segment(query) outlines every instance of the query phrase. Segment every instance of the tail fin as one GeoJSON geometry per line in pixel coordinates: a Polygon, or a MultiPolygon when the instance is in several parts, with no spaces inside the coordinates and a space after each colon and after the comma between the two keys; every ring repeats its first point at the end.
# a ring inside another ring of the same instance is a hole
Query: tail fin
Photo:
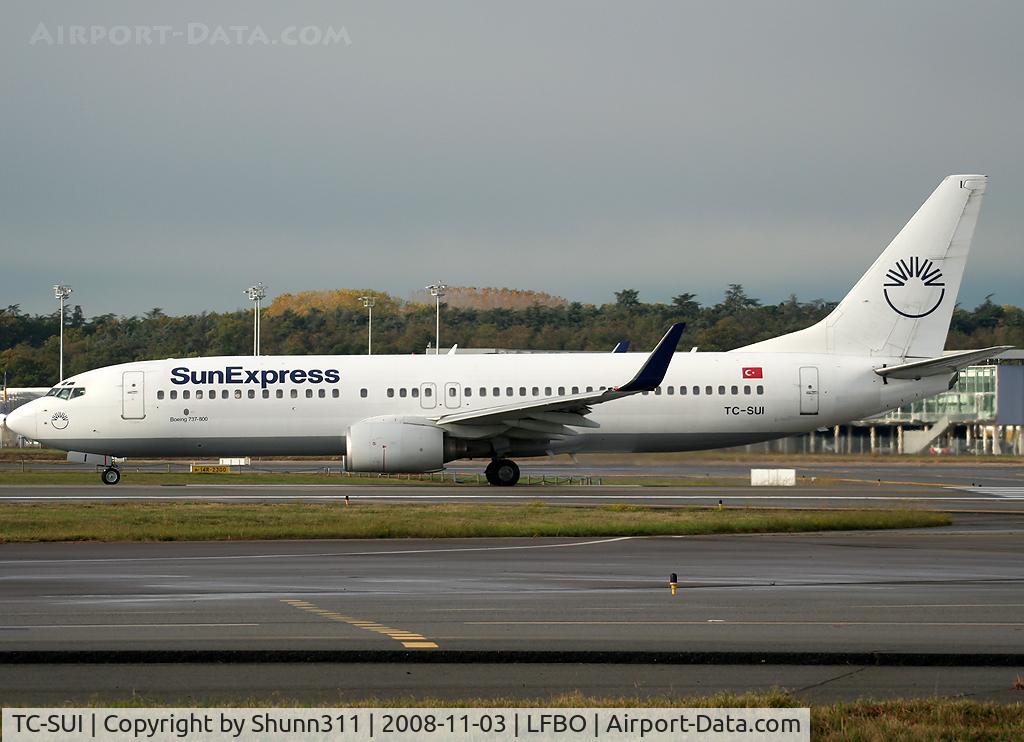
{"type": "Polygon", "coordinates": [[[984,175],[951,175],[946,177],[832,313],[812,327],[738,349],[742,351],[809,352],[908,358],[912,357],[927,358],[939,356],[943,350],[987,180],[984,175]]]}

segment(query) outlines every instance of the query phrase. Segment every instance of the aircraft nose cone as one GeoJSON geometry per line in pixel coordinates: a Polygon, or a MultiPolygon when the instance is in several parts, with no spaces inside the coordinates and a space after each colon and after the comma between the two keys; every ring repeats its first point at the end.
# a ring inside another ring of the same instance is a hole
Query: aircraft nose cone
{"type": "Polygon", "coordinates": [[[6,415],[4,422],[9,430],[28,439],[35,440],[37,436],[36,421],[36,416],[33,410],[27,409],[34,406],[30,403],[15,409],[6,415]]]}

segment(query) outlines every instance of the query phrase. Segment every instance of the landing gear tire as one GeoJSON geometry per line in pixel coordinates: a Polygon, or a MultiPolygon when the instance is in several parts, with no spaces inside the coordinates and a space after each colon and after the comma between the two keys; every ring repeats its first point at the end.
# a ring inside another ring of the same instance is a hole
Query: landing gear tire
{"type": "Polygon", "coordinates": [[[106,485],[115,485],[119,483],[121,476],[119,470],[115,467],[110,467],[103,470],[101,477],[102,482],[106,485]]]}
{"type": "Polygon", "coordinates": [[[485,470],[485,476],[490,484],[496,486],[513,486],[519,481],[520,475],[520,470],[518,466],[514,461],[506,459],[496,459],[491,462],[485,470]]]}

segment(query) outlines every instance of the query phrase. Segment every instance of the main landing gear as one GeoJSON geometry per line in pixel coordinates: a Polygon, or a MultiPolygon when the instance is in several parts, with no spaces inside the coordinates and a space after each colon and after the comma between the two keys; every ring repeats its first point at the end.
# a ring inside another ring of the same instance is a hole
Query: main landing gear
{"type": "Polygon", "coordinates": [[[494,486],[513,486],[519,481],[520,475],[520,470],[518,466],[514,461],[507,459],[493,459],[485,470],[485,475],[489,483],[494,486]]]}
{"type": "Polygon", "coordinates": [[[115,466],[109,466],[101,472],[101,481],[106,485],[115,485],[119,483],[121,477],[119,469],[115,466]]]}

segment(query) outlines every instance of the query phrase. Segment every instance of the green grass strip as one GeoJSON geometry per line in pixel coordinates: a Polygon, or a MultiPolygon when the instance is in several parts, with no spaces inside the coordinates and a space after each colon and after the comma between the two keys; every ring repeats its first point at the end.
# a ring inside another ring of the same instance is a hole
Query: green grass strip
{"type": "Polygon", "coordinates": [[[124,502],[120,503],[0,503],[0,542],[67,541],[147,541],[509,537],[576,536],[587,537],[792,532],[929,527],[951,524],[949,515],[924,511],[837,511],[665,508],[625,505],[578,507],[532,503],[521,505],[448,504],[290,504],[149,503],[124,502]]]}

